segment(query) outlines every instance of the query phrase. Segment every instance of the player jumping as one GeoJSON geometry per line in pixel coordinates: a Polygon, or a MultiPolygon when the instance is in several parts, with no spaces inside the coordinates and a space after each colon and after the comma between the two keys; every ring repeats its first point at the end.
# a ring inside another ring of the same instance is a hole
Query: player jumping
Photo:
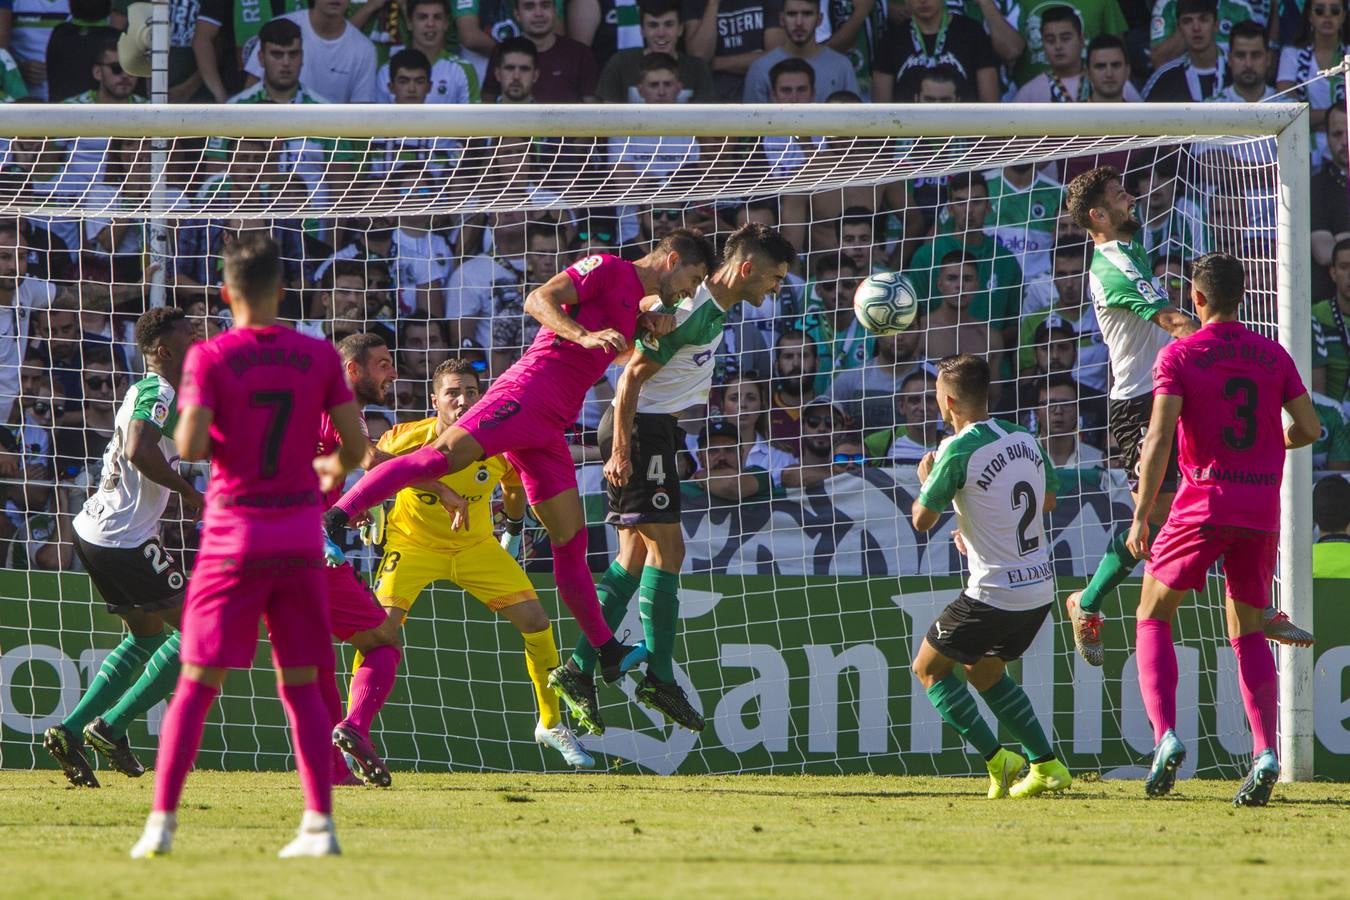
{"type": "Polygon", "coordinates": [[[913,527],[922,533],[934,528],[949,503],[954,503],[958,528],[967,549],[970,573],[966,590],[940,614],[925,636],[911,667],[941,717],[984,756],[991,779],[988,798],[1025,797],[1068,789],[1073,778],[1056,756],[1024,690],[1005,672],[1007,662],[1018,659],[1032,643],[1054,602],[1054,577],[1042,515],[1055,507],[1058,478],[1041,445],[1021,426],[989,417],[990,368],[982,358],[967,354],[941,359],[935,389],[941,415],[952,431],[935,453],[928,452],[917,467],[922,489],[912,508],[913,527]],[[1027,757],[1002,747],[980,714],[966,684],[974,686],[999,720],[1020,742],[1027,757]],[[958,663],[965,667],[966,683],[951,675],[958,663]],[[1029,760],[1030,772],[1015,783],[1011,783],[1029,760]]]}
{"type": "MultiPolygon", "coordinates": [[[[619,380],[613,405],[606,411],[599,428],[601,448],[606,457],[608,522],[619,529],[619,554],[599,583],[604,619],[612,630],[622,621],[633,593],[639,591],[639,610],[649,656],[645,677],[637,689],[637,699],[683,727],[700,732],[705,724],[675,680],[673,652],[678,620],[678,580],[684,554],[677,456],[683,442],[677,416],[689,410],[706,411],[717,351],[722,341],[727,312],[742,300],[760,307],[767,294],[776,293],[796,253],[790,242],[765,225],[747,224],[728,237],[722,264],[700,287],[691,299],[682,300],[675,310],[677,324],[672,333],[639,341],[619,380]]],[[[592,677],[597,659],[594,649],[583,638],[566,664],[551,675],[549,681],[567,702],[579,726],[599,735],[604,729],[592,677]]]]}
{"type": "MultiPolygon", "coordinates": [[[[588,769],[596,764],[561,718],[558,698],[548,685],[549,672],[558,665],[558,652],[550,620],[520,564],[493,537],[491,502],[498,483],[502,484],[505,510],[509,519],[522,520],[526,507],[519,476],[503,456],[494,456],[442,479],[441,483],[468,502],[467,530],[454,530],[451,517],[436,495],[416,486],[401,490],[385,523],[385,547],[375,594],[387,612],[389,627],[396,635],[421,593],[432,581],[449,580],[510,621],[520,632],[525,645],[526,665],[538,703],[539,717],[534,734],[536,742],[557,750],[568,764],[588,769]]],[[[429,419],[397,425],[381,438],[378,450],[389,457],[419,449],[435,441],[478,401],[482,390],[479,377],[467,360],[453,358],[441,363],[432,375],[432,404],[437,414],[429,419]]]]}
{"type": "Polygon", "coordinates": [[[229,668],[248,668],[255,654],[259,617],[267,621],[278,678],[278,690],[290,724],[306,806],[297,837],[279,852],[282,857],[335,855],[340,853],[331,816],[330,721],[316,679],[319,672],[334,669],[321,530],[322,495],[366,455],[368,444],[337,353],[328,345],[276,323],[283,288],[280,253],[271,238],[255,232],[238,238],[224,250],[224,299],[230,303],[236,328],[191,349],[185,365],[175,440],[183,460],[212,460],[202,539],[182,615],[182,671],[161,730],[152,808],[142,836],[130,852],[136,859],[170,852],[183,785],[198,751],[206,718],[229,668]],[[327,409],[341,437],[341,449],[331,457],[314,457],[322,414],[327,409]]]}
{"type": "Polygon", "coordinates": [[[640,302],[653,293],[669,306],[693,291],[708,272],[713,255],[705,238],[697,232],[679,228],[661,240],[652,252],[633,264],[606,254],[587,256],[529,294],[524,309],[543,326],[527,352],[498,379],[476,405],[429,446],[381,465],[324,518],[329,534],[404,487],[458,472],[481,460],[504,454],[520,474],[527,498],[549,534],[557,589],[589,642],[598,649],[603,678],[612,682],[645,659],[646,647],[620,644],[605,621],[586,561],[586,529],[572,458],[563,434],[577,421],[586,393],[639,330],[660,337],[674,326],[673,316],[642,310],[640,302]]]}
{"type": "Polygon", "coordinates": [[[132,752],[125,733],[138,716],[169,695],[178,677],[179,625],[187,579],[159,539],[159,522],[173,493],[178,493],[189,515],[202,507],[203,497],[177,470],[178,454],[171,437],[178,420],[175,399],[188,349],[196,342],[196,331],[181,309],[159,308],[144,313],[136,322],[136,340],[149,374],[134,384],[116,414],[114,439],[106,447],[100,484],[73,521],[75,550],[108,609],[125,620],[129,634],[108,654],[81,700],[60,724],[46,730],[43,743],[73,785],[100,786],[81,745],[81,735],[119,771],[137,778],[146,770],[132,752]],[[166,624],[176,629],[170,637],[165,630],[166,624]]]}
{"type": "MultiPolygon", "coordinates": [[[[1089,276],[1096,315],[1109,352],[1113,381],[1108,402],[1109,428],[1118,447],[1137,509],[1140,455],[1153,406],[1153,367],[1159,351],[1173,339],[1187,337],[1198,330],[1195,321],[1171,304],[1150,277],[1151,264],[1139,236],[1141,226],[1135,214],[1135,199],[1123,186],[1120,173],[1112,167],[1100,167],[1077,176],[1069,183],[1066,204],[1076,224],[1085,229],[1095,245],[1089,276]]],[[[1126,544],[1127,528],[1117,531],[1087,586],[1067,596],[1066,607],[1072,623],[1076,648],[1087,663],[1099,667],[1103,662],[1101,603],[1133,572],[1140,558],[1132,554],[1126,544]]],[[[1311,645],[1312,635],[1294,625],[1285,614],[1271,607],[1265,614],[1265,634],[1273,640],[1301,646],[1311,645]]],[[[1176,447],[1167,458],[1153,512],[1155,525],[1164,522],[1177,488],[1176,447]]]]}
{"type": "Polygon", "coordinates": [[[1246,282],[1241,262],[1228,254],[1210,253],[1193,263],[1191,294],[1202,325],[1199,331],[1162,349],[1155,368],[1152,414],[1143,443],[1137,507],[1126,545],[1132,554],[1147,561],[1136,623],[1140,689],[1157,740],[1152,767],[1144,783],[1148,797],[1168,793],[1187,752],[1175,733],[1178,668],[1170,623],[1185,595],[1204,586],[1209,568],[1223,559],[1229,637],[1237,660],[1239,684],[1253,738],[1253,765],[1234,800],[1235,805],[1265,806],[1279,774],[1276,743],[1278,685],[1274,659],[1263,630],[1264,612],[1270,601],[1278,547],[1281,485],[1286,450],[1311,445],[1321,436],[1320,419],[1291,358],[1278,343],[1253,332],[1237,320],[1246,282]],[[1150,528],[1174,439],[1179,448],[1181,485],[1166,519],[1150,548],[1150,528]],[[1293,417],[1288,429],[1282,423],[1281,410],[1293,417]]]}

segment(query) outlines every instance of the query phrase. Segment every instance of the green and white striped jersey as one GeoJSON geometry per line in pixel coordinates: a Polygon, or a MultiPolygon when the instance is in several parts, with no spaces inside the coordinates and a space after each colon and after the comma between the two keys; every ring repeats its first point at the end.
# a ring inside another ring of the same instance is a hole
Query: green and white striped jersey
{"type": "Polygon", "coordinates": [[[1350,424],[1347,424],[1340,407],[1334,400],[1322,394],[1310,392],[1321,426],[1321,432],[1318,439],[1312,446],[1313,465],[1316,470],[1326,469],[1329,465],[1350,463],[1350,424]]]}
{"type": "Polygon", "coordinates": [[[958,527],[965,540],[970,571],[966,591],[971,598],[1003,610],[1033,610],[1054,601],[1054,578],[1042,511],[1047,494],[1058,492],[1059,479],[1043,450],[1026,428],[1003,420],[991,418],[969,425],[940,443],[934,466],[917,499],[924,507],[939,512],[954,503],[958,527]]]}
{"type": "Polygon", "coordinates": [[[177,424],[176,391],[162,376],[152,373],[133,385],[120,406],[115,418],[114,436],[105,449],[101,481],[96,492],[91,495],[73,522],[75,530],[84,541],[103,547],[136,548],[159,533],[159,524],[172,492],[144,476],[123,453],[131,421],[138,419],[148,421],[162,431],[159,448],[171,465],[176,465],[180,457],[171,436],[177,424]]]}
{"type": "Polygon", "coordinates": [[[1090,288],[1099,327],[1108,349],[1114,381],[1110,393],[1111,399],[1129,399],[1151,392],[1153,388],[1152,370],[1158,351],[1171,340],[1170,335],[1152,321],[1152,317],[1170,304],[1166,295],[1152,280],[1150,262],[1144,246],[1137,238],[1134,242],[1111,241],[1096,246],[1089,271],[1090,288]]]}
{"type": "Polygon", "coordinates": [[[675,414],[690,408],[707,404],[714,374],[714,358],[723,339],[726,313],[716,302],[705,281],[691,297],[686,297],[675,307],[676,329],[658,339],[643,338],[637,343],[637,352],[660,363],[661,367],[643,386],[639,394],[637,412],[675,414]]]}

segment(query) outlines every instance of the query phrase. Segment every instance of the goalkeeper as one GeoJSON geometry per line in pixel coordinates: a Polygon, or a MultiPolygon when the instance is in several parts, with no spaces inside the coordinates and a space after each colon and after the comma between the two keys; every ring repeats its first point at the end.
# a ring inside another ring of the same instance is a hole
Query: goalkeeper
{"type": "MultiPolygon", "coordinates": [[[[526,502],[519,477],[502,455],[473,462],[467,467],[439,480],[469,503],[466,527],[456,531],[439,495],[416,486],[400,490],[385,523],[385,547],[375,593],[394,628],[400,627],[422,591],[434,581],[449,580],[512,623],[521,633],[525,645],[526,663],[538,703],[539,717],[535,732],[535,741],[558,751],[571,766],[590,768],[595,763],[561,718],[558,699],[548,685],[548,673],[560,663],[550,619],[515,556],[497,543],[493,535],[491,500],[498,483],[502,485],[509,526],[502,542],[517,545],[526,502]]],[[[438,365],[432,376],[433,417],[396,426],[381,437],[377,449],[397,457],[430,445],[478,400],[482,391],[479,377],[467,359],[451,358],[438,365]]],[[[362,665],[359,653],[353,667],[362,665]]]]}
{"type": "MultiPolygon", "coordinates": [[[[697,732],[705,725],[674,678],[673,650],[678,618],[678,581],[685,548],[680,521],[680,491],[676,458],[683,441],[676,414],[695,409],[699,418],[705,414],[714,371],[714,359],[722,341],[728,311],[743,300],[758,308],[769,294],[776,294],[796,254],[792,244],[768,226],[751,222],[728,237],[723,262],[690,298],[682,299],[675,308],[675,330],[657,339],[642,338],[620,377],[613,405],[606,412],[598,431],[606,458],[608,522],[619,530],[619,554],[597,586],[605,619],[612,631],[622,621],[634,592],[639,592],[639,609],[648,655],[646,674],[635,694],[639,702],[662,713],[670,721],[697,732]]],[[[579,726],[594,733],[603,733],[593,676],[598,654],[583,636],[566,665],[556,670],[548,681],[567,702],[579,726]]]]}

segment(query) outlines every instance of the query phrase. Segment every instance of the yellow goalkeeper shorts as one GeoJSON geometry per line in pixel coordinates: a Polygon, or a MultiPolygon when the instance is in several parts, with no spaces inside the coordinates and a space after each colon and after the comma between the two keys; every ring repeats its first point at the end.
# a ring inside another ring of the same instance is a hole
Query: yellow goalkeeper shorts
{"type": "Polygon", "coordinates": [[[425,549],[391,540],[386,546],[382,564],[374,590],[376,597],[383,606],[410,611],[420,594],[434,581],[450,581],[473,596],[491,610],[497,611],[537,597],[535,590],[521,567],[498,543],[495,537],[488,537],[478,543],[452,554],[425,549]]]}

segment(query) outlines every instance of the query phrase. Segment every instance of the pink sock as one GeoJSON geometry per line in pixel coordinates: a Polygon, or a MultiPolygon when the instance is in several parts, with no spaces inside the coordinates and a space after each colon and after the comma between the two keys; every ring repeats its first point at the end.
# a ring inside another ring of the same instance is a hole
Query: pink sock
{"type": "Polygon", "coordinates": [[[613,632],[604,620],[593,578],[586,564],[587,534],[584,525],[572,539],[561,545],[552,545],[555,580],[561,598],[572,614],[590,644],[598,649],[613,637],[613,632]]]}
{"type": "Polygon", "coordinates": [[[220,689],[180,676],[162,725],[156,762],[156,770],[152,810],[158,812],[173,812],[177,809],[185,780],[198,752],[207,715],[220,689]]]}
{"type": "Polygon", "coordinates": [[[1176,696],[1178,681],[1178,668],[1170,622],[1151,619],[1139,619],[1136,626],[1136,656],[1140,688],[1146,712],[1154,728],[1155,742],[1159,742],[1166,731],[1176,727],[1176,696]]]}
{"type": "Polygon", "coordinates": [[[278,690],[292,730],[292,743],[296,754],[297,768],[305,799],[305,810],[327,815],[331,813],[332,769],[330,753],[331,743],[328,715],[318,685],[313,682],[303,685],[278,684],[278,690]]]}
{"type": "Polygon", "coordinates": [[[447,457],[439,450],[429,445],[414,452],[388,460],[365,474],[355,486],[340,498],[334,507],[342,510],[352,518],[395,495],[401,489],[425,481],[438,479],[449,473],[447,457]]]}
{"type": "Polygon", "coordinates": [[[351,686],[351,701],[346,722],[368,737],[375,717],[389,696],[396,679],[396,672],[401,656],[400,649],[392,645],[378,646],[367,653],[361,666],[354,675],[351,686]]]}
{"type": "Polygon", "coordinates": [[[1254,757],[1265,749],[1277,749],[1278,682],[1274,656],[1263,632],[1255,632],[1230,640],[1237,659],[1239,685],[1252,734],[1254,757]]]}
{"type": "MultiPolygon", "coordinates": [[[[343,719],[343,709],[334,670],[319,670],[317,677],[317,681],[322,699],[330,720],[329,731],[343,719]]],[[[330,756],[332,764],[332,776],[334,785],[348,781],[350,774],[341,750],[330,742],[330,756]]]]}

